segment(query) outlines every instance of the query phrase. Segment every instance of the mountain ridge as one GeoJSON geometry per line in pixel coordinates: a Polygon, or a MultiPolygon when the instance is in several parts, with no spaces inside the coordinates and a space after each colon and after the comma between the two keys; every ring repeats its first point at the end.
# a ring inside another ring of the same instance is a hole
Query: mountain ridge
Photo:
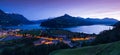
{"type": "Polygon", "coordinates": [[[26,19],[23,15],[19,14],[11,13],[13,14],[5,13],[4,11],[0,10],[0,26],[15,26],[25,24],[32,24],[32,22],[28,20],[27,21],[27,17],[26,19]]]}
{"type": "Polygon", "coordinates": [[[100,24],[104,25],[102,24],[107,25],[112,25],[116,23],[117,21],[118,23],[118,20],[111,18],[97,19],[89,18],[75,17],[71,16],[67,14],[65,14],[65,15],[53,18],[54,19],[49,19],[45,21],[41,22],[41,26],[45,27],[54,28],[64,28],[69,27],[80,26],[89,25],[100,24]],[[54,25],[54,26],[53,27],[53,25],[54,25]]]}

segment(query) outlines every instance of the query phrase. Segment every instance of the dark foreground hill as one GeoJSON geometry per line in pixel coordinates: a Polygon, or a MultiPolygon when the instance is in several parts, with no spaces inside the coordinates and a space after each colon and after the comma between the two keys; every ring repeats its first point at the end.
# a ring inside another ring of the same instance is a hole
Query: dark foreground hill
{"type": "Polygon", "coordinates": [[[107,44],[103,44],[94,46],[90,46],[81,48],[72,49],[68,49],[58,50],[51,53],[50,55],[120,55],[120,41],[116,42],[115,42],[107,44]]]}
{"type": "Polygon", "coordinates": [[[96,19],[90,18],[74,17],[73,17],[67,14],[65,14],[65,15],[51,19],[49,19],[45,21],[41,22],[41,26],[53,28],[64,28],[69,27],[80,26],[91,25],[98,24],[111,25],[115,24],[115,23],[119,21],[112,18],[96,19]]]}
{"type": "Polygon", "coordinates": [[[0,26],[12,26],[26,24],[32,24],[34,22],[30,22],[29,20],[26,20],[28,19],[23,16],[19,14],[10,14],[3,12],[5,11],[0,10],[0,26]]]}
{"type": "Polygon", "coordinates": [[[101,45],[91,46],[85,47],[73,49],[68,49],[58,50],[51,53],[50,55],[120,55],[120,22],[119,22],[115,24],[113,29],[111,30],[106,30],[102,32],[98,35],[94,41],[94,43],[99,44],[101,45]],[[109,44],[104,44],[107,43],[109,44]]]}

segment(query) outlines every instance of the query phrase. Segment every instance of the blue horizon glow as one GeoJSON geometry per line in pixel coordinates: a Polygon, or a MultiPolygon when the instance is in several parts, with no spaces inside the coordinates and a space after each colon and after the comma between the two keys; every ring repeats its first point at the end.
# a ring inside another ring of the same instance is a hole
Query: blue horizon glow
{"type": "Polygon", "coordinates": [[[18,1],[14,0],[1,0],[0,3],[0,9],[8,13],[16,13],[24,15],[24,16],[30,20],[34,20],[45,19],[53,17],[62,16],[60,15],[68,14],[72,16],[78,17],[82,17],[87,18],[87,17],[96,18],[103,18],[107,17],[114,18],[118,20],[120,20],[119,16],[120,12],[120,1],[118,0],[98,0],[100,1],[96,0],[98,1],[94,0],[16,0],[18,1]]]}

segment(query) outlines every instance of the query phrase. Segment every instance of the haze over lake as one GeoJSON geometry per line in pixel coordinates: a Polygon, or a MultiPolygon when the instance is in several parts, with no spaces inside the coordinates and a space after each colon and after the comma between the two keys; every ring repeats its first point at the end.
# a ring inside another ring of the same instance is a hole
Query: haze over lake
{"type": "MultiPolygon", "coordinates": [[[[99,34],[100,32],[104,30],[108,30],[114,28],[112,26],[100,25],[92,25],[88,26],[79,26],[68,28],[58,28],[61,29],[68,30],[74,32],[81,32],[91,34],[96,33],[94,34],[99,34]]],[[[18,29],[26,30],[37,29],[47,29],[44,27],[42,27],[38,24],[31,24],[33,25],[29,25],[15,26],[5,27],[5,28],[18,29]]]]}
{"type": "Polygon", "coordinates": [[[71,28],[66,28],[64,29],[69,30],[73,32],[81,32],[91,34],[96,33],[94,34],[98,34],[102,31],[107,30],[114,28],[112,26],[100,25],[91,25],[89,26],[79,26],[71,28]]]}

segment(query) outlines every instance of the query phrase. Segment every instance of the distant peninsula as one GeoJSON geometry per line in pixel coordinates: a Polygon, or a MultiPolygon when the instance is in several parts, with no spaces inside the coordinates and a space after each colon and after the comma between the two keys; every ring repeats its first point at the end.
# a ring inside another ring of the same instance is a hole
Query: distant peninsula
{"type": "Polygon", "coordinates": [[[118,23],[118,20],[111,18],[106,18],[102,19],[96,18],[89,18],[75,17],[71,16],[67,14],[65,14],[65,15],[51,19],[49,19],[45,21],[41,22],[41,26],[45,27],[54,28],[65,28],[70,27],[79,26],[92,25],[98,24],[105,25],[112,25],[116,23],[117,21],[118,23]]]}

